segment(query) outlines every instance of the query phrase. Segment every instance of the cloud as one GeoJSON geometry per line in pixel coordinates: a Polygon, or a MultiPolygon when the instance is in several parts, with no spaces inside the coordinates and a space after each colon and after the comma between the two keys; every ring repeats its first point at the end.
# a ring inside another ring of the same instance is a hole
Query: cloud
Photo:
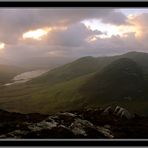
{"type": "Polygon", "coordinates": [[[147,40],[148,36],[148,28],[147,30],[148,22],[148,13],[141,13],[143,14],[135,15],[130,15],[129,17],[129,21],[134,27],[135,25],[136,31],[135,36],[137,39],[135,43],[136,45],[136,42],[140,44],[142,46],[138,48],[140,49],[139,50],[143,51],[148,52],[148,44],[147,40]]]}
{"type": "Polygon", "coordinates": [[[93,31],[88,29],[84,24],[80,23],[75,23],[77,24],[73,24],[69,26],[66,30],[62,31],[54,31],[50,33],[52,34],[49,34],[49,36],[48,41],[49,45],[53,45],[68,46],[72,47],[73,46],[81,46],[85,44],[86,43],[86,39],[90,36],[98,35],[102,34],[102,32],[97,30],[95,30],[93,31]]]}
{"type": "Polygon", "coordinates": [[[127,19],[127,17],[123,14],[120,12],[113,12],[111,13],[110,13],[103,18],[101,19],[103,23],[107,23],[111,24],[120,25],[128,24],[127,19]]]}
{"type": "Polygon", "coordinates": [[[147,43],[148,33],[147,29],[148,23],[148,15],[147,13],[131,17],[127,17],[120,12],[113,9],[95,8],[67,8],[33,9],[28,8],[26,9],[10,9],[0,9],[0,42],[4,43],[6,46],[3,53],[0,56],[5,57],[9,59],[20,60],[24,60],[28,58],[39,57],[76,57],[89,56],[87,55],[97,56],[119,54],[134,50],[141,51],[147,51],[148,47],[148,41],[147,43]],[[123,36],[118,34],[110,36],[109,38],[100,38],[99,35],[108,35],[101,30],[91,30],[81,23],[84,20],[92,20],[97,19],[101,20],[105,24],[112,24],[116,27],[128,27],[129,24],[134,27],[135,27],[134,31],[130,31],[126,32],[123,36]],[[32,30],[36,31],[40,28],[45,28],[48,27],[52,29],[40,40],[35,40],[31,38],[23,39],[22,35],[32,30]],[[138,32],[142,34],[140,38],[136,36],[138,32]]]}
{"type": "Polygon", "coordinates": [[[18,37],[23,33],[29,30],[32,30],[37,29],[42,27],[55,26],[63,25],[68,26],[86,19],[94,19],[92,18],[100,19],[103,21],[118,24],[122,22],[126,22],[126,18],[125,17],[124,18],[122,13],[114,11],[113,9],[109,9],[83,8],[70,8],[72,9],[66,8],[60,8],[56,9],[56,8],[32,9],[26,8],[18,9],[20,8],[15,9],[10,8],[12,9],[4,8],[6,9],[0,9],[0,33],[1,31],[0,37],[0,41],[4,42],[8,44],[13,44],[18,42],[18,37]],[[114,15],[118,17],[117,19],[114,19],[114,15]]]}

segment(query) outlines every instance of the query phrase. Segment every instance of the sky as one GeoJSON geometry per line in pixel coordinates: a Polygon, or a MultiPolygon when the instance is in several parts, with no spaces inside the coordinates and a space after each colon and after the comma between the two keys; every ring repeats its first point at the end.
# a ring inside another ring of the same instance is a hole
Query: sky
{"type": "Polygon", "coordinates": [[[52,58],[61,58],[66,57],[73,58],[77,58],[85,56],[107,56],[125,53],[131,51],[148,52],[148,9],[144,8],[113,9],[109,8],[39,8],[10,8],[12,9],[5,8],[1,8],[0,11],[0,62],[2,61],[13,60],[18,62],[22,60],[26,60],[29,58],[39,57],[52,58]]]}

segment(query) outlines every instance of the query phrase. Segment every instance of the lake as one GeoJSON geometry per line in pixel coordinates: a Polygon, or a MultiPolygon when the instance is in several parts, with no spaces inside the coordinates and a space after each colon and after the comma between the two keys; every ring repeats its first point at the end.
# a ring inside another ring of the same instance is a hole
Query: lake
{"type": "Polygon", "coordinates": [[[11,83],[7,83],[3,85],[6,86],[12,85],[18,83],[23,83],[28,81],[45,73],[49,71],[50,70],[44,69],[46,70],[35,70],[22,73],[18,75],[17,75],[13,78],[11,83]]]}

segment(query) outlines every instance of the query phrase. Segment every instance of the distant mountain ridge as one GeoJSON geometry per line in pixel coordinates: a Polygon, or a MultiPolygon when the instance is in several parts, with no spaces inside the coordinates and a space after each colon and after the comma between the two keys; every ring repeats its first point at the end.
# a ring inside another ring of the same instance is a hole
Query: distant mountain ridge
{"type": "Polygon", "coordinates": [[[148,73],[148,53],[136,52],[130,52],[122,55],[107,57],[90,57],[92,56],[83,57],[79,59],[65,65],[53,69],[43,77],[42,78],[40,77],[34,80],[37,82],[42,82],[55,83],[73,79],[74,78],[85,75],[91,73],[96,72],[101,70],[106,66],[112,62],[118,59],[123,58],[127,58],[131,59],[141,66],[145,73],[148,73]]]}

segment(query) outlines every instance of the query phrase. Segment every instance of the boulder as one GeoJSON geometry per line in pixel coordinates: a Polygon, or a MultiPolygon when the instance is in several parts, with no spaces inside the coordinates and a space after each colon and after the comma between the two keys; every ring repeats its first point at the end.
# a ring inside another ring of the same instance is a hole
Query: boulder
{"type": "Polygon", "coordinates": [[[112,113],[113,111],[112,106],[108,106],[102,113],[102,115],[108,115],[112,113]]]}
{"type": "Polygon", "coordinates": [[[114,138],[114,136],[111,130],[107,128],[99,126],[97,126],[97,130],[105,136],[105,137],[113,139],[111,138],[114,138]]]}
{"type": "Polygon", "coordinates": [[[70,128],[75,135],[80,135],[87,136],[87,134],[85,130],[87,128],[93,128],[93,124],[90,122],[86,120],[83,120],[78,118],[76,119],[75,120],[71,125],[70,128]]]}
{"type": "Polygon", "coordinates": [[[122,107],[118,106],[117,105],[114,111],[114,115],[116,115],[122,118],[131,119],[133,116],[129,111],[122,107]]]}

